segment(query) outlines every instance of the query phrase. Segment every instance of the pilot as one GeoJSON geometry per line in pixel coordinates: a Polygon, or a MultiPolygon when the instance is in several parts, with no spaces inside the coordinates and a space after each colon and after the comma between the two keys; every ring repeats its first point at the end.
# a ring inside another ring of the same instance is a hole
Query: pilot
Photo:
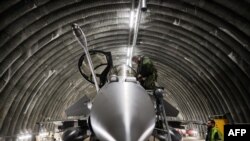
{"type": "Polygon", "coordinates": [[[139,56],[134,56],[132,57],[132,61],[136,63],[138,65],[137,68],[137,73],[136,75],[137,79],[140,83],[145,89],[155,89],[155,83],[157,80],[157,71],[152,61],[149,57],[143,56],[137,55],[139,56]]]}

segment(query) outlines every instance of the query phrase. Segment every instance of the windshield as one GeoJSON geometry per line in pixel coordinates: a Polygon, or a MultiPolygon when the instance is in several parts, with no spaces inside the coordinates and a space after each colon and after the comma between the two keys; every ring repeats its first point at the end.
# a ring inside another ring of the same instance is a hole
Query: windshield
{"type": "Polygon", "coordinates": [[[120,65],[118,65],[113,67],[110,72],[110,75],[125,76],[135,77],[136,73],[132,68],[124,64],[120,65]]]}

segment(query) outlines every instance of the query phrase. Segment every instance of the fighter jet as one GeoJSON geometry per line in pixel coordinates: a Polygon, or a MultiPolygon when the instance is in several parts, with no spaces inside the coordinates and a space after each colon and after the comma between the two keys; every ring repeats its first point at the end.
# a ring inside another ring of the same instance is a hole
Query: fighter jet
{"type": "Polygon", "coordinates": [[[159,88],[155,90],[148,91],[144,89],[136,79],[135,75],[136,73],[133,68],[124,64],[113,66],[113,64],[111,52],[106,52],[95,50],[88,50],[86,37],[81,29],[77,24],[73,24],[72,29],[75,36],[84,51],[83,55],[80,58],[78,64],[79,71],[86,80],[95,85],[96,91],[96,96],[90,100],[85,96],[67,109],[65,111],[68,116],[76,116],[85,115],[87,116],[86,120],[78,120],[79,127],[75,128],[67,126],[65,121],[63,129],[63,140],[67,141],[70,140],[82,140],[87,137],[85,130],[91,130],[90,140],[113,141],[143,141],[148,140],[151,135],[163,141],[177,141],[181,140],[181,136],[172,128],[169,127],[166,119],[166,115],[177,116],[179,111],[177,110],[163,99],[163,88],[159,88]]]}

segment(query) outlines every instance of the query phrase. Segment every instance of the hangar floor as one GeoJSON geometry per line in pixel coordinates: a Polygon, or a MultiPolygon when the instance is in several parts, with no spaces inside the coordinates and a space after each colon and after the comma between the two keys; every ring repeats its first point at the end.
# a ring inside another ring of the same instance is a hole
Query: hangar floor
{"type": "MultiPolygon", "coordinates": [[[[183,140],[181,141],[204,141],[206,140],[195,137],[183,137],[183,140]]],[[[153,138],[149,138],[151,139],[148,141],[154,141],[153,138]]],[[[157,141],[159,140],[154,140],[157,141]]]]}
{"type": "MultiPolygon", "coordinates": [[[[185,137],[184,136],[183,141],[204,141],[206,140],[195,137],[185,137]]],[[[151,139],[150,137],[150,140],[148,141],[154,141],[152,137],[151,139]]],[[[89,137],[88,139],[83,140],[85,141],[89,141],[89,137]]],[[[159,141],[157,139],[155,141],[159,141]]]]}
{"type": "Polygon", "coordinates": [[[206,140],[194,137],[185,137],[184,136],[183,141],[204,141],[206,140]]]}

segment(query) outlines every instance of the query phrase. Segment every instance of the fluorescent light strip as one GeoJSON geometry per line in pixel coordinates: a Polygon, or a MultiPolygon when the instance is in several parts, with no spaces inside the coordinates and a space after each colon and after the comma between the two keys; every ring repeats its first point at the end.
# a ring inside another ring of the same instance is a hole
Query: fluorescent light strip
{"type": "Polygon", "coordinates": [[[130,16],[130,26],[129,24],[130,28],[133,28],[134,22],[134,11],[131,11],[130,16]]]}

